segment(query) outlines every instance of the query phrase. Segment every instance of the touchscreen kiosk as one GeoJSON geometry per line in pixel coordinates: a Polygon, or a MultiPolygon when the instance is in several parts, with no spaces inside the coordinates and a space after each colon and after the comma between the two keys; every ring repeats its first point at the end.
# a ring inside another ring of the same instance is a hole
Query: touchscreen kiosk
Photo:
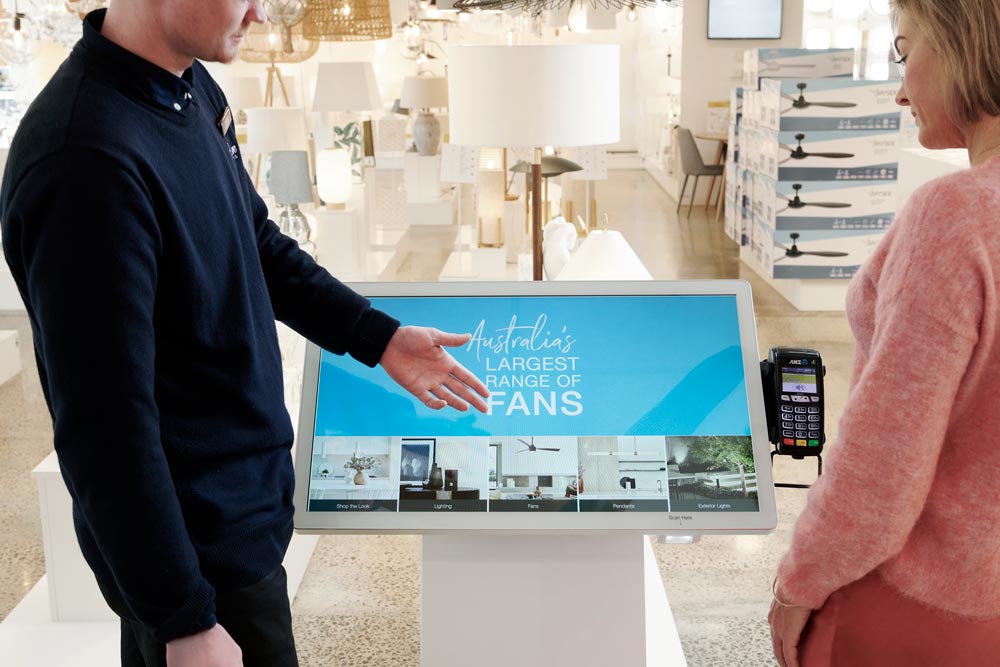
{"type": "Polygon", "coordinates": [[[647,282],[615,283],[378,283],[353,286],[371,299],[374,306],[409,324],[473,335],[467,344],[448,352],[485,382],[491,393],[488,412],[431,411],[397,385],[383,371],[311,346],[307,353],[296,459],[296,528],[302,531],[384,532],[610,530],[648,533],[765,532],[775,528],[776,516],[750,288],[742,281],[647,282]]]}

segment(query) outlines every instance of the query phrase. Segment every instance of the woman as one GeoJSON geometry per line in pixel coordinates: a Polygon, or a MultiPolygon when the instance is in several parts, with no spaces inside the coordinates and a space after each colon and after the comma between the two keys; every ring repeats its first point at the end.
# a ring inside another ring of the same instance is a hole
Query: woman
{"type": "Polygon", "coordinates": [[[1000,406],[1000,110],[1000,4],[995,0],[895,0],[896,48],[906,72],[896,102],[913,112],[923,147],[968,149],[971,169],[926,184],[913,194],[875,252],[851,284],[846,309],[857,342],[850,394],[840,425],[840,435],[796,525],[791,547],[779,565],[769,619],[776,659],[784,667],[831,665],[983,666],[1000,664],[1000,406]]]}

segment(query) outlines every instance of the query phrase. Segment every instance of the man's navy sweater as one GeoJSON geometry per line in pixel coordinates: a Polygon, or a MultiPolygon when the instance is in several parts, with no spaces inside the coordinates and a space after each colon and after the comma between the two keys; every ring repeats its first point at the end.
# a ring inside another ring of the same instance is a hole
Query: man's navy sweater
{"type": "Polygon", "coordinates": [[[374,367],[399,324],[330,276],[277,229],[247,178],[232,127],[224,134],[217,123],[227,106],[221,90],[197,61],[180,79],[114,44],[99,34],[105,13],[96,11],[84,21],[84,37],[28,110],[12,143],[0,198],[4,252],[29,314],[41,381],[54,423],[55,447],[73,502],[77,533],[86,558],[103,588],[116,586],[133,612],[164,642],[214,625],[214,589],[247,586],[279,566],[291,535],[293,473],[289,451],[294,436],[285,406],[275,318],[332,352],[347,353],[374,367]]]}

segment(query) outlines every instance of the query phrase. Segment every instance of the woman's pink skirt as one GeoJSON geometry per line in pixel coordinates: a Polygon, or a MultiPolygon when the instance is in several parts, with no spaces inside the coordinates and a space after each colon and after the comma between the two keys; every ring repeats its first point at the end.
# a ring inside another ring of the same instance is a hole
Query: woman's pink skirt
{"type": "Polygon", "coordinates": [[[822,607],[813,614],[804,632],[799,654],[801,667],[980,667],[1000,665],[1000,619],[974,620],[941,611],[904,597],[874,572],[861,579],[833,593],[822,607]]]}

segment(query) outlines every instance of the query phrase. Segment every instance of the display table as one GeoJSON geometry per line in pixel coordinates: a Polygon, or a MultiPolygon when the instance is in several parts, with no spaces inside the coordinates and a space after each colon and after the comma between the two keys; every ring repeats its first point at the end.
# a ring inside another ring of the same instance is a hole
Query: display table
{"type": "Polygon", "coordinates": [[[454,192],[447,191],[433,200],[407,201],[407,222],[410,227],[434,225],[440,226],[445,225],[449,226],[454,224],[456,203],[454,192]]]}
{"type": "MultiPolygon", "coordinates": [[[[712,165],[724,164],[728,145],[729,137],[727,133],[720,133],[700,132],[694,134],[695,138],[704,140],[717,142],[717,149],[712,165]]],[[[722,178],[716,211],[715,221],[718,222],[720,213],[724,200],[724,192],[726,180],[725,170],[723,170],[722,178]]],[[[707,213],[711,195],[714,188],[716,177],[712,176],[710,182],[709,189],[706,195],[704,207],[707,213]]],[[[692,193],[692,201],[694,196],[692,193]]]]}
{"type": "Polygon", "coordinates": [[[21,354],[17,330],[4,330],[0,332],[0,386],[18,374],[22,370],[21,354]]]}

